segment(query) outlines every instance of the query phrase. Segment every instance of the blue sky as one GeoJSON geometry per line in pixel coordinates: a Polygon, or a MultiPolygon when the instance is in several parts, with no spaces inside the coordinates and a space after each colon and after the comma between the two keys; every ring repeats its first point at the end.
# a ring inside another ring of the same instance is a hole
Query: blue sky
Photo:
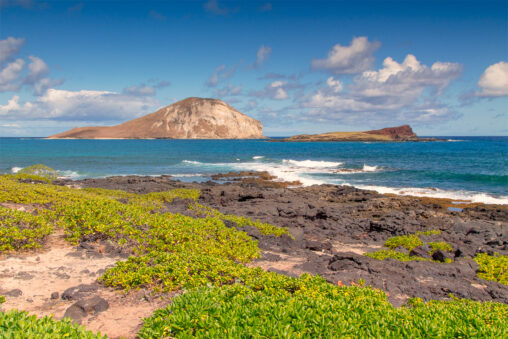
{"type": "Polygon", "coordinates": [[[0,0],[0,136],[45,136],[77,126],[115,124],[150,112],[190,96],[220,98],[246,114],[262,121],[267,136],[379,128],[408,123],[420,135],[508,135],[508,1],[502,1],[156,1],[54,1],[0,0]]]}

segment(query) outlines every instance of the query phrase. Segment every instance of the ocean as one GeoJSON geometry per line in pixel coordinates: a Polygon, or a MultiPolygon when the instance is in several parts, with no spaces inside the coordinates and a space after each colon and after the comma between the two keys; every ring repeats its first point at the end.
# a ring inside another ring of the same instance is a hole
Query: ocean
{"type": "Polygon", "coordinates": [[[379,192],[423,196],[440,197],[488,203],[508,204],[508,137],[442,137],[449,142],[415,142],[397,143],[353,142],[304,142],[300,143],[270,142],[263,140],[49,140],[38,138],[0,138],[0,173],[14,173],[24,167],[35,164],[44,164],[57,170],[61,176],[76,179],[125,175],[171,175],[182,181],[207,181],[212,173],[249,170],[266,171],[288,182],[297,180],[307,185],[328,183],[375,190],[379,192]]]}

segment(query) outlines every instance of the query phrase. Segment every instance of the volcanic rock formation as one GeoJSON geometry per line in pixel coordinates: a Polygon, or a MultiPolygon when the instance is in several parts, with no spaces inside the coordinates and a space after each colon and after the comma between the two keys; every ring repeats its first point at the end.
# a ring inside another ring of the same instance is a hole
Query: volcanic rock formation
{"type": "Polygon", "coordinates": [[[397,141],[437,141],[437,139],[425,138],[420,138],[414,133],[409,125],[402,125],[402,126],[386,128],[378,130],[374,130],[361,132],[332,132],[320,134],[308,135],[305,134],[293,136],[289,138],[278,140],[272,140],[275,141],[289,141],[293,142],[304,141],[368,141],[368,142],[373,141],[390,142],[397,141]]]}
{"type": "Polygon", "coordinates": [[[78,127],[62,133],[50,136],[51,139],[161,139],[244,139],[263,138],[261,122],[247,116],[220,100],[214,99],[192,97],[180,101],[147,115],[115,126],[101,127],[78,127]]]}

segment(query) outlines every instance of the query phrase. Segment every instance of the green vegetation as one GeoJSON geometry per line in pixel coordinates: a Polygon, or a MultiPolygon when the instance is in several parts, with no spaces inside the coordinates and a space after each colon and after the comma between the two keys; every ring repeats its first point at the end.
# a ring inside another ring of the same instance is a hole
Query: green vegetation
{"type": "Polygon", "coordinates": [[[56,179],[58,175],[57,171],[47,166],[42,164],[37,164],[39,165],[34,165],[26,167],[20,170],[17,174],[21,174],[37,176],[45,178],[51,180],[56,179]]]}
{"type": "Polygon", "coordinates": [[[31,215],[31,214],[6,208],[0,206],[0,253],[3,252],[15,250],[35,248],[40,247],[45,237],[52,232],[52,228],[43,217],[31,215]]]}
{"type": "Polygon", "coordinates": [[[475,258],[475,260],[480,266],[477,274],[479,278],[487,280],[495,281],[508,286],[508,256],[504,255],[495,254],[493,257],[485,253],[479,253],[475,258]]]}
{"type": "MultiPolygon", "coordinates": [[[[288,233],[286,229],[240,217],[225,215],[214,209],[198,204],[199,191],[182,189],[140,195],[119,191],[100,189],[74,189],[48,184],[41,180],[25,183],[25,174],[0,176],[0,202],[29,204],[33,213],[0,209],[0,231],[9,230],[1,237],[3,252],[39,246],[53,229],[62,229],[68,242],[75,243],[85,240],[107,240],[132,254],[127,260],[119,262],[99,279],[106,285],[128,290],[142,287],[154,292],[182,291],[167,308],[156,311],[145,323],[139,334],[141,338],[166,337],[184,338],[195,337],[259,338],[274,337],[463,337],[507,337],[508,309],[506,305],[495,303],[482,303],[463,300],[423,302],[415,299],[407,307],[395,308],[387,301],[385,293],[367,286],[337,286],[327,283],[322,277],[305,275],[299,278],[292,278],[243,265],[260,255],[257,243],[244,232],[225,226],[224,219],[233,222],[241,227],[246,225],[256,227],[263,233],[279,236],[288,233]],[[176,198],[191,199],[191,208],[205,218],[193,218],[177,214],[163,213],[164,205],[176,198]]],[[[57,322],[50,318],[38,319],[23,312],[12,311],[0,313],[0,337],[66,337],[92,338],[99,337],[67,321],[57,322]]],[[[415,240],[412,236],[392,241],[392,246],[398,241],[410,246],[415,240]]],[[[390,249],[385,251],[386,257],[405,257],[402,253],[390,249]]]]}
{"type": "Polygon", "coordinates": [[[0,295],[0,305],[4,303],[6,302],[4,301],[6,301],[4,296],[2,295],[0,295]]]}
{"type": "Polygon", "coordinates": [[[418,236],[414,234],[410,234],[410,235],[392,237],[387,240],[384,245],[389,248],[394,249],[398,247],[403,247],[410,251],[419,246],[423,246],[423,243],[418,236]]]}
{"type": "Polygon", "coordinates": [[[379,260],[384,260],[389,258],[401,261],[433,261],[430,259],[424,258],[416,256],[411,256],[405,253],[404,253],[390,249],[386,250],[387,249],[383,249],[375,252],[369,253],[365,253],[366,256],[379,260]]]}
{"type": "MultiPolygon", "coordinates": [[[[410,251],[420,246],[427,245],[431,248],[428,255],[432,255],[436,250],[447,251],[453,251],[451,245],[443,241],[435,242],[424,242],[418,237],[422,235],[429,236],[442,234],[440,230],[430,230],[423,232],[416,232],[418,233],[402,236],[397,236],[389,238],[385,243],[384,246],[389,248],[388,250],[384,249],[369,253],[365,253],[365,255],[375,259],[382,260],[390,258],[402,261],[432,261],[431,259],[415,256],[411,256],[395,249],[399,247],[403,247],[410,251]]],[[[445,262],[449,263],[453,261],[446,257],[445,262]]]]}
{"type": "Polygon", "coordinates": [[[251,226],[256,228],[263,234],[267,235],[272,234],[276,236],[280,236],[284,234],[289,234],[287,228],[279,227],[267,223],[263,223],[258,220],[254,221],[248,218],[240,216],[230,215],[226,215],[217,210],[207,206],[202,205],[197,203],[194,203],[189,206],[190,209],[195,211],[199,215],[205,215],[209,217],[213,217],[218,218],[222,220],[226,220],[235,223],[238,227],[247,226],[251,226]]]}
{"type": "Polygon", "coordinates": [[[432,254],[436,251],[438,250],[442,251],[446,251],[450,252],[454,250],[453,249],[450,244],[447,243],[443,241],[439,241],[441,242],[431,242],[425,243],[431,247],[431,250],[429,254],[433,255],[432,254]]]}
{"type": "Polygon", "coordinates": [[[147,320],[138,335],[142,338],[160,338],[164,337],[187,338],[303,338],[380,337],[386,338],[421,337],[503,337],[508,336],[507,308],[504,304],[474,302],[465,300],[423,302],[415,298],[408,307],[396,308],[387,302],[385,293],[368,287],[340,287],[331,285],[321,278],[305,275],[300,278],[278,277],[272,281],[269,277],[265,277],[263,282],[265,286],[254,288],[249,285],[238,284],[225,286],[221,288],[204,288],[188,292],[180,296],[168,307],[157,311],[147,320]]]}
{"type": "Polygon", "coordinates": [[[99,338],[107,338],[99,334],[94,334],[90,331],[87,331],[84,327],[73,324],[68,318],[60,321],[56,321],[51,317],[38,318],[23,311],[13,310],[6,312],[0,312],[0,337],[7,339],[30,338],[82,338],[86,339],[99,338]]]}

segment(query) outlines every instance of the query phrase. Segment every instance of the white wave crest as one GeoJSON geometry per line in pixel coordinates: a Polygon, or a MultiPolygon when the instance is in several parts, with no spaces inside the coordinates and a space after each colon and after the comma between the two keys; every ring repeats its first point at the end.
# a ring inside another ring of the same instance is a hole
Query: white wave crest
{"type": "Polygon", "coordinates": [[[64,170],[62,171],[57,171],[58,175],[59,178],[74,179],[78,179],[86,177],[85,175],[78,173],[80,172],[69,170],[64,170]]]}
{"type": "Polygon", "coordinates": [[[13,167],[12,166],[11,171],[13,174],[17,173],[24,168],[20,167],[13,167]]]}
{"type": "Polygon", "coordinates": [[[194,164],[199,165],[197,164],[202,164],[202,163],[197,161],[183,160],[182,163],[190,164],[194,164]]]}
{"type": "Polygon", "coordinates": [[[392,194],[425,197],[444,198],[474,203],[495,204],[501,204],[503,205],[508,204],[508,196],[494,196],[484,193],[465,191],[446,190],[434,188],[416,188],[412,187],[396,188],[381,186],[359,185],[355,185],[357,188],[376,191],[382,194],[392,194]]]}
{"type": "Polygon", "coordinates": [[[290,160],[285,159],[284,158],[283,163],[288,164],[293,166],[309,168],[332,168],[341,166],[344,163],[340,162],[323,161],[303,160],[304,161],[290,160]]]}
{"type": "Polygon", "coordinates": [[[263,156],[253,156],[252,159],[256,160],[257,159],[261,159],[265,157],[263,156]]]}
{"type": "Polygon", "coordinates": [[[364,172],[376,172],[378,170],[378,166],[369,166],[365,164],[364,163],[362,170],[364,172]]]}

